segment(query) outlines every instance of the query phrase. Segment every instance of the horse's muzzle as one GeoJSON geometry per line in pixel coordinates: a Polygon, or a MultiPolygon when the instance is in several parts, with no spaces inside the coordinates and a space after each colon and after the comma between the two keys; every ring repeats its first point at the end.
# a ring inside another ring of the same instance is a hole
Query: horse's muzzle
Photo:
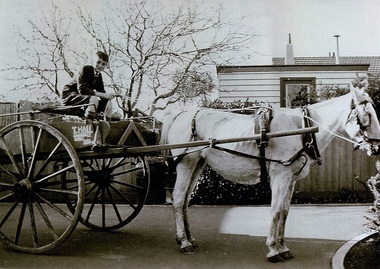
{"type": "Polygon", "coordinates": [[[380,147],[379,145],[373,146],[375,145],[372,145],[371,150],[372,154],[370,155],[380,155],[380,147]]]}
{"type": "Polygon", "coordinates": [[[364,151],[366,151],[368,156],[376,155],[380,155],[380,147],[379,145],[375,145],[369,142],[365,141],[361,141],[354,146],[354,150],[360,149],[364,151]]]}

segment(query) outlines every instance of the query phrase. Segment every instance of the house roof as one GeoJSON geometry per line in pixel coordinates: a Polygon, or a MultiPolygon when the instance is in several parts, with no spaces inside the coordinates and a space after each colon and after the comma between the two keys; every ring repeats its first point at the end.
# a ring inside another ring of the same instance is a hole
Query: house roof
{"type": "MultiPolygon", "coordinates": [[[[369,64],[368,73],[374,76],[380,76],[380,56],[351,56],[349,57],[339,57],[340,63],[341,65],[345,65],[350,64],[348,65],[363,64],[369,64]]],[[[336,64],[335,57],[294,57],[294,65],[332,65],[336,64]]],[[[285,57],[278,57],[276,58],[272,58],[273,65],[285,65],[285,57]]]]}

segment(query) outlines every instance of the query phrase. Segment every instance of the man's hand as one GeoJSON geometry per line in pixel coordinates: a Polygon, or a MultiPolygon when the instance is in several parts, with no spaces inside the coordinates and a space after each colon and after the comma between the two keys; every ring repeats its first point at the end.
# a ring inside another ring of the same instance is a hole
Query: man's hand
{"type": "Polygon", "coordinates": [[[97,92],[96,91],[95,96],[105,99],[111,100],[117,96],[119,96],[115,93],[107,93],[97,92]]]}

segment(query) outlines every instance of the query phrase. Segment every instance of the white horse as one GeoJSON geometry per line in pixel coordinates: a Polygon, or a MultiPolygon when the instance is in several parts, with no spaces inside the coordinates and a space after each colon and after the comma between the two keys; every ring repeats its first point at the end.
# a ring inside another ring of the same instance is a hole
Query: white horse
{"type": "MultiPolygon", "coordinates": [[[[236,154],[211,147],[202,148],[171,149],[173,156],[184,154],[178,161],[176,167],[177,177],[173,193],[173,203],[175,218],[177,241],[183,253],[194,254],[197,245],[190,232],[187,210],[191,195],[195,187],[200,173],[206,164],[224,178],[236,182],[244,184],[255,184],[259,182],[261,170],[259,160],[236,154]]],[[[362,89],[356,88],[350,84],[351,92],[343,96],[308,106],[310,114],[309,119],[313,125],[319,127],[319,132],[315,134],[319,151],[326,149],[336,134],[346,134],[353,143],[357,143],[356,147],[367,151],[369,155],[378,154],[378,149],[380,134],[380,126],[371,100],[366,92],[362,89]]],[[[210,138],[220,139],[252,136],[255,124],[252,116],[232,113],[209,109],[184,112],[164,123],[161,144],[183,143],[193,140],[206,140],[210,138]]],[[[266,243],[269,249],[267,259],[273,263],[294,257],[284,243],[284,234],[286,221],[294,188],[296,181],[306,176],[309,172],[310,165],[316,160],[305,154],[302,158],[298,158],[290,165],[286,165],[276,162],[267,162],[267,167],[272,195],[271,206],[272,218],[268,237],[266,243]]],[[[274,160],[286,160],[293,156],[304,146],[301,135],[294,135],[285,137],[271,138],[266,149],[266,158],[274,160]]],[[[273,110],[273,118],[270,124],[270,133],[302,128],[304,115],[300,109],[285,109],[281,108],[273,110]]],[[[223,144],[221,147],[256,156],[260,156],[257,141],[223,144]]]]}

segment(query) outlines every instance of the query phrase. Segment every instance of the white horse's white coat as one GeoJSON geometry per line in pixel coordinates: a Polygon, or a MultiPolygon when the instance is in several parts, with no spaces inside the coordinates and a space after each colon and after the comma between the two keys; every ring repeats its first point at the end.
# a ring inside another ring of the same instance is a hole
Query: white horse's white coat
{"type": "MultiPolygon", "coordinates": [[[[173,193],[173,204],[175,216],[177,239],[182,251],[189,253],[195,253],[195,240],[190,234],[187,209],[191,194],[196,185],[199,174],[207,163],[210,167],[224,178],[236,182],[246,184],[257,184],[260,179],[260,166],[258,160],[239,156],[212,148],[201,149],[194,152],[195,148],[189,149],[171,149],[173,155],[181,154],[187,150],[192,152],[184,156],[176,166],[177,178],[173,193]]],[[[334,137],[331,132],[343,134],[347,132],[353,141],[361,142],[361,148],[370,151],[372,146],[377,143],[363,142],[363,134],[370,138],[380,138],[380,126],[374,108],[370,102],[360,103],[365,100],[369,100],[368,95],[362,90],[355,88],[351,84],[351,93],[340,97],[309,106],[310,116],[315,122],[320,123],[319,131],[316,135],[317,144],[321,152],[327,147],[334,137]],[[352,101],[357,107],[351,110],[352,101]],[[365,125],[370,124],[365,127],[360,127],[359,122],[365,125]]],[[[254,125],[253,117],[248,115],[242,115],[214,110],[204,109],[196,111],[182,112],[169,122],[164,124],[161,143],[165,144],[180,143],[192,140],[218,139],[244,137],[253,135],[254,125]],[[195,128],[191,126],[195,117],[195,128]],[[197,135],[193,137],[194,129],[197,135]]],[[[267,256],[270,261],[277,261],[293,257],[284,243],[284,232],[291,199],[296,181],[306,176],[309,172],[310,165],[315,161],[308,156],[307,163],[300,173],[298,173],[304,164],[304,158],[299,159],[289,166],[273,162],[267,163],[272,194],[271,208],[272,212],[272,219],[267,241],[269,252],[267,256]]],[[[270,139],[266,152],[266,157],[270,159],[287,160],[303,147],[301,135],[295,135],[270,139]]],[[[270,127],[270,132],[277,132],[302,128],[302,113],[300,109],[276,109],[270,127]]],[[[259,150],[255,141],[222,144],[223,147],[259,156],[259,150]]]]}

